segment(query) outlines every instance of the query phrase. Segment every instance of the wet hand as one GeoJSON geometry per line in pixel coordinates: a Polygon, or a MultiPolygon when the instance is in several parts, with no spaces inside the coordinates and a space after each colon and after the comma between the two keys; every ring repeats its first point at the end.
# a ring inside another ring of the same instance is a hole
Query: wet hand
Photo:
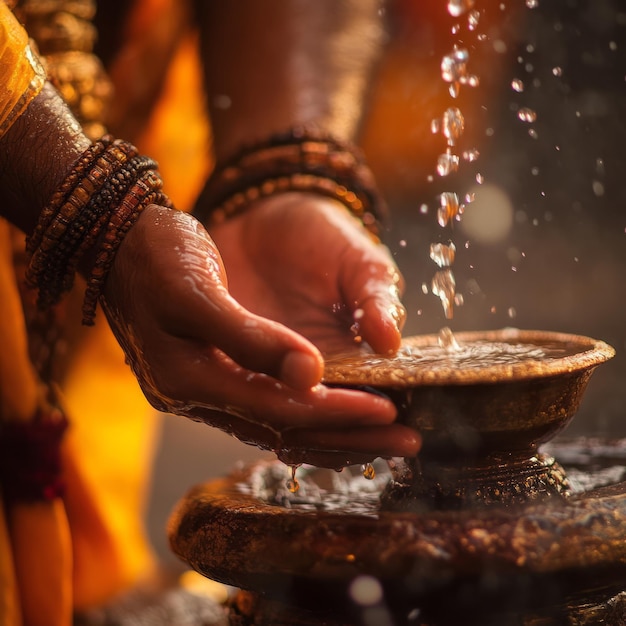
{"type": "Polygon", "coordinates": [[[350,462],[364,462],[379,456],[412,456],[420,445],[414,432],[393,423],[396,412],[392,402],[361,392],[327,388],[319,384],[323,370],[322,358],[317,348],[290,328],[249,311],[234,299],[228,289],[221,257],[204,228],[192,216],[151,205],[145,210],[120,247],[106,285],[103,304],[107,317],[148,400],[157,408],[211,424],[247,442],[273,451],[293,463],[296,458],[335,468],[350,462]]]}
{"type": "Polygon", "coordinates": [[[234,297],[251,311],[284,324],[311,340],[325,354],[355,349],[355,340],[366,342],[376,353],[393,354],[399,348],[405,312],[399,298],[403,288],[402,278],[386,247],[374,242],[359,222],[339,202],[317,195],[302,193],[285,193],[258,201],[248,207],[244,213],[212,228],[211,233],[219,248],[229,273],[230,290],[234,297]]]}

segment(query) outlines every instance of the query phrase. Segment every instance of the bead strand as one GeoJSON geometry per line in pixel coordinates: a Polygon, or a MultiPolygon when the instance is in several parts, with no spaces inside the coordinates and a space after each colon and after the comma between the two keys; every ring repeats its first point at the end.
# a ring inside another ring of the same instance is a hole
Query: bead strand
{"type": "Polygon", "coordinates": [[[339,140],[313,127],[299,127],[275,136],[263,143],[245,147],[235,156],[217,167],[202,192],[196,204],[196,213],[203,221],[215,224],[237,215],[256,199],[288,191],[308,191],[322,194],[335,199],[341,203],[361,221],[375,239],[379,236],[385,205],[377,189],[373,175],[359,149],[347,142],[339,140]]]}
{"type": "Polygon", "coordinates": [[[38,306],[43,309],[53,306],[72,288],[77,268],[82,258],[93,249],[95,261],[88,278],[83,309],[84,323],[91,326],[94,322],[96,306],[117,251],[123,239],[146,206],[153,202],[172,209],[172,203],[162,191],[162,181],[158,173],[157,163],[148,157],[140,155],[132,144],[106,136],[93,144],[82,154],[41,213],[37,225],[27,243],[27,248],[30,258],[26,273],[26,284],[38,290],[38,306]]]}

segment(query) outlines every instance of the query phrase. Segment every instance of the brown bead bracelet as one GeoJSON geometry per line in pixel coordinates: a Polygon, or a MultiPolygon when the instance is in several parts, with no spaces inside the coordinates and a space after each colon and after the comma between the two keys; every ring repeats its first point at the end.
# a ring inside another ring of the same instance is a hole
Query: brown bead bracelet
{"type": "Polygon", "coordinates": [[[378,238],[386,211],[385,204],[376,186],[374,176],[357,147],[348,142],[339,140],[313,126],[302,126],[272,137],[265,142],[245,147],[231,159],[217,166],[198,198],[194,212],[197,217],[209,225],[219,223],[240,213],[253,201],[279,193],[290,191],[314,192],[337,200],[359,219],[373,236],[378,238]]]}
{"type": "Polygon", "coordinates": [[[146,206],[153,203],[172,208],[172,203],[162,191],[162,181],[158,173],[157,163],[148,157],[140,155],[132,144],[106,136],[93,144],[82,154],[41,213],[33,233],[27,240],[27,253],[31,256],[25,275],[27,285],[38,290],[38,307],[44,310],[58,303],[64,293],[72,288],[78,264],[85,254],[93,248],[95,259],[87,284],[83,309],[83,324],[90,325],[94,324],[96,306],[117,251],[124,237],[146,206]]]}

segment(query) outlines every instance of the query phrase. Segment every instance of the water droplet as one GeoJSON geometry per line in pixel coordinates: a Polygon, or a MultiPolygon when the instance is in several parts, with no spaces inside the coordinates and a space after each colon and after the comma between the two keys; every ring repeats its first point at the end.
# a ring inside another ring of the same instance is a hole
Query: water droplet
{"type": "Polygon", "coordinates": [[[459,212],[459,200],[457,194],[453,192],[443,192],[440,196],[440,206],[438,210],[438,222],[440,226],[444,227],[452,220],[456,217],[459,212]]]}
{"type": "Polygon", "coordinates": [[[450,320],[453,316],[453,305],[455,294],[455,289],[456,285],[454,276],[450,268],[447,268],[438,270],[432,280],[431,286],[431,290],[433,294],[440,298],[444,311],[445,317],[450,320]]]}
{"type": "Polygon", "coordinates": [[[449,267],[453,265],[455,257],[456,248],[453,242],[449,242],[448,244],[438,243],[431,244],[430,249],[430,258],[440,267],[449,267]]]}
{"type": "Polygon", "coordinates": [[[539,0],[526,0],[526,6],[531,9],[537,8],[539,4],[539,0]]]}
{"type": "Polygon", "coordinates": [[[427,214],[428,212],[428,205],[424,203],[420,205],[420,210],[419,208],[420,214],[427,214]]]}
{"type": "Polygon", "coordinates": [[[362,466],[362,476],[368,480],[372,480],[376,477],[376,473],[375,469],[372,465],[371,463],[367,463],[362,466]]]}
{"type": "Polygon", "coordinates": [[[441,348],[449,352],[454,351],[459,351],[460,347],[452,331],[449,327],[444,327],[439,331],[438,338],[438,343],[441,348]]]}
{"type": "Polygon", "coordinates": [[[471,32],[476,29],[479,23],[480,19],[480,12],[477,10],[472,10],[468,15],[468,28],[471,32]]]}
{"type": "Polygon", "coordinates": [[[437,164],[437,172],[439,176],[446,176],[453,172],[457,171],[459,166],[459,159],[458,155],[451,154],[450,152],[446,152],[438,157],[437,164]]]}
{"type": "Polygon", "coordinates": [[[422,283],[421,290],[422,288],[422,293],[426,295],[429,293],[429,288],[427,284],[426,283],[422,283]]]}
{"type": "Polygon", "coordinates": [[[455,107],[450,107],[445,111],[443,115],[441,129],[444,135],[448,140],[449,145],[453,146],[463,133],[465,126],[465,121],[461,111],[455,107]]]}
{"type": "Polygon", "coordinates": [[[514,319],[516,316],[517,315],[516,310],[514,307],[509,307],[507,311],[507,314],[510,319],[514,319]]]}
{"type": "Polygon", "coordinates": [[[533,109],[526,107],[521,107],[518,112],[518,118],[522,121],[527,123],[531,123],[536,121],[537,117],[536,113],[533,109]]]}
{"type": "MultiPolygon", "coordinates": [[[[475,193],[473,192],[467,192],[464,199],[466,203],[470,203],[475,201],[475,193]]],[[[466,246],[467,248],[469,244],[469,241],[466,246]]]]}
{"type": "Polygon", "coordinates": [[[528,132],[529,136],[534,139],[538,139],[538,135],[537,131],[533,128],[532,128],[528,130],[528,132]]]}
{"type": "Polygon", "coordinates": [[[448,0],[447,8],[450,15],[454,17],[458,17],[474,7],[474,0],[448,0]]]}
{"type": "Polygon", "coordinates": [[[478,150],[476,149],[471,149],[464,151],[462,155],[464,160],[468,161],[469,162],[473,162],[477,160],[479,158],[480,154],[478,150]]]}
{"type": "Polygon", "coordinates": [[[441,74],[444,81],[452,83],[458,82],[461,78],[466,76],[467,72],[467,63],[469,59],[469,54],[466,49],[458,48],[455,46],[452,52],[444,56],[441,62],[441,74]]]}
{"type": "Polygon", "coordinates": [[[430,128],[432,134],[436,134],[440,132],[441,128],[441,120],[438,118],[434,118],[431,122],[430,128]]]}
{"type": "Polygon", "coordinates": [[[407,244],[406,240],[400,240],[399,242],[399,246],[403,248],[404,248],[408,245],[407,244]]]}
{"type": "Polygon", "coordinates": [[[537,176],[539,173],[539,168],[535,166],[531,168],[531,173],[533,176],[537,176]]]}
{"type": "Polygon", "coordinates": [[[475,179],[476,177],[476,182],[479,184],[483,184],[484,182],[484,177],[482,174],[478,173],[477,172],[475,179]]]}
{"type": "Polygon", "coordinates": [[[512,80],[511,85],[511,86],[515,92],[522,93],[524,90],[524,84],[522,80],[517,78],[516,78],[512,80]]]}
{"type": "Polygon", "coordinates": [[[292,493],[296,493],[300,487],[299,483],[296,477],[297,466],[293,465],[295,466],[291,466],[291,479],[288,480],[286,484],[288,491],[292,493]]]}
{"type": "Polygon", "coordinates": [[[616,51],[618,48],[617,42],[613,41],[610,41],[609,44],[609,49],[612,51],[616,51]]]}
{"type": "Polygon", "coordinates": [[[552,73],[553,75],[558,77],[562,76],[562,68],[558,66],[557,66],[552,69],[552,73]]]}
{"type": "Polygon", "coordinates": [[[456,82],[450,84],[449,89],[449,93],[452,98],[457,98],[460,92],[460,84],[457,80],[456,82]]]}

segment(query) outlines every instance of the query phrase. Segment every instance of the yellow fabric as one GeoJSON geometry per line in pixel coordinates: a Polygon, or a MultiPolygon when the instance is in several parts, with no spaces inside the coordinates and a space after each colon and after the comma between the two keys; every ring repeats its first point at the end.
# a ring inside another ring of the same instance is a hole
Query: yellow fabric
{"type": "Polygon", "coordinates": [[[41,90],[45,81],[45,73],[40,63],[32,52],[28,43],[28,37],[25,31],[14,17],[4,1],[0,0],[0,84],[2,88],[0,92],[0,137],[22,113],[31,101],[41,90]]]}
{"type": "Polygon", "coordinates": [[[60,498],[50,501],[27,503],[15,503],[10,507],[8,515],[17,582],[20,595],[24,626],[70,626],[72,622],[72,587],[71,583],[72,561],[70,534],[64,504],[60,498]]]}
{"type": "Polygon", "coordinates": [[[157,417],[149,406],[124,360],[124,356],[101,316],[99,323],[85,335],[75,354],[63,386],[65,405],[72,422],[72,428],[68,435],[68,446],[72,453],[76,476],[84,495],[80,498],[74,483],[69,484],[68,497],[76,497],[82,504],[87,496],[91,499],[89,507],[68,505],[76,555],[76,605],[82,608],[98,604],[116,592],[135,583],[150,572],[154,561],[143,528],[144,509],[155,444],[157,417]]]}
{"type": "Polygon", "coordinates": [[[20,626],[22,622],[20,607],[20,600],[17,592],[17,588],[13,557],[13,553],[4,509],[0,504],[0,623],[4,626],[20,626]]]}

